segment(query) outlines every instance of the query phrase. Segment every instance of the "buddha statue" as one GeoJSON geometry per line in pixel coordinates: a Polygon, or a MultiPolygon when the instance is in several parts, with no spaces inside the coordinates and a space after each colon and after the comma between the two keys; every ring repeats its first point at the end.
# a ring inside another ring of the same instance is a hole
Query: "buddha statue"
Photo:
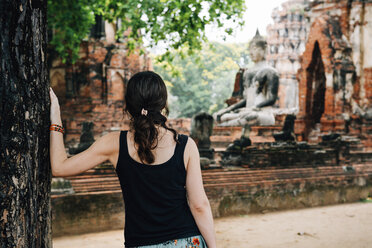
{"type": "Polygon", "coordinates": [[[267,45],[265,39],[261,36],[257,30],[256,34],[251,41],[249,45],[249,49],[250,57],[254,64],[253,66],[244,70],[243,79],[243,99],[236,103],[215,113],[212,117],[217,121],[219,126],[243,126],[242,138],[248,138],[250,126],[255,125],[259,125],[263,126],[275,124],[275,118],[271,107],[275,104],[278,95],[279,79],[278,72],[273,67],[269,66],[265,60],[266,49],[267,45]]]}

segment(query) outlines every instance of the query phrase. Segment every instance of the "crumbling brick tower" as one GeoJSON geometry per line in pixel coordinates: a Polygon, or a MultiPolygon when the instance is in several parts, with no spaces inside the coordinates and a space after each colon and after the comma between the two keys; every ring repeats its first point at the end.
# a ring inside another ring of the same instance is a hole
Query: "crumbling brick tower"
{"type": "Polygon", "coordinates": [[[128,52],[125,41],[115,39],[115,27],[97,18],[97,24],[92,28],[92,32],[89,40],[83,41],[80,47],[80,59],[73,65],[69,65],[62,63],[60,59],[56,58],[52,60],[51,64],[50,75],[51,85],[59,98],[62,111],[62,120],[66,130],[65,142],[69,146],[75,146],[79,141],[84,122],[94,122],[93,134],[96,139],[106,132],[125,128],[126,126],[122,110],[124,103],[124,92],[126,83],[133,74],[140,71],[152,69],[151,61],[147,54],[139,55],[138,51],[128,55],[128,52]]]}
{"type": "Polygon", "coordinates": [[[372,147],[370,114],[371,108],[372,89],[371,85],[372,81],[372,1],[368,0],[362,1],[343,0],[337,1],[325,0],[327,1],[314,1],[310,4],[306,13],[311,24],[305,50],[301,58],[301,67],[297,74],[299,85],[299,111],[296,122],[296,133],[300,139],[306,139],[317,123],[323,134],[333,132],[355,135],[362,139],[366,147],[372,147]]]}
{"type": "Polygon", "coordinates": [[[304,51],[309,28],[308,20],[305,17],[304,10],[309,1],[307,0],[289,0],[281,4],[281,8],[275,8],[272,12],[272,16],[274,23],[267,26],[267,33],[268,53],[266,57],[271,66],[277,69],[280,77],[280,82],[278,95],[279,99],[279,106],[282,108],[298,108],[298,82],[296,78],[297,71],[300,67],[299,57],[304,51]]]}

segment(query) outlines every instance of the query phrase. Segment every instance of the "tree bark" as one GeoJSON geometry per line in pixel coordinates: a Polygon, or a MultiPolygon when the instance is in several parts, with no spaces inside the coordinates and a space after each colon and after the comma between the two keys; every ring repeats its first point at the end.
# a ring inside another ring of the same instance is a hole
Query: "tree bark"
{"type": "Polygon", "coordinates": [[[46,61],[47,29],[46,11],[47,5],[47,0],[0,0],[0,118],[0,248],[18,247],[37,248],[52,247],[51,234],[50,190],[51,174],[49,158],[49,132],[50,118],[49,79],[46,61]]]}

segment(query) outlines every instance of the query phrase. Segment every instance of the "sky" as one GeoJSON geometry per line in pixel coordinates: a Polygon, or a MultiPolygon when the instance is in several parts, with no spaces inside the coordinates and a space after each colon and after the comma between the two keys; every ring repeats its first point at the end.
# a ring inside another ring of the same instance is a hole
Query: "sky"
{"type": "Polygon", "coordinates": [[[261,35],[266,35],[266,26],[271,23],[274,23],[271,17],[272,11],[275,7],[279,7],[282,3],[288,0],[246,0],[246,11],[244,15],[244,19],[245,23],[244,27],[240,30],[235,30],[232,36],[227,36],[226,41],[222,40],[223,29],[216,30],[216,28],[212,26],[207,27],[207,36],[210,41],[218,41],[224,43],[235,43],[248,42],[255,34],[257,27],[259,30],[261,35]]]}

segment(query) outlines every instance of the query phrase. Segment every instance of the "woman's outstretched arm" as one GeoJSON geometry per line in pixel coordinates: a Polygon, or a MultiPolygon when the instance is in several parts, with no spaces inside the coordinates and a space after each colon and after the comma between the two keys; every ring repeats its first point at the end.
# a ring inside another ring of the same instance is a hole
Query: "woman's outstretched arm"
{"type": "Polygon", "coordinates": [[[198,227],[207,244],[208,248],[216,248],[216,242],[214,226],[212,213],[209,201],[205,193],[203,185],[200,164],[199,152],[195,143],[191,138],[189,138],[186,146],[185,153],[185,161],[187,161],[187,172],[186,185],[187,193],[190,209],[198,227]]]}
{"type": "MultiPolygon", "coordinates": [[[[53,176],[63,177],[64,176],[69,176],[79,174],[89,169],[94,167],[107,160],[111,160],[114,153],[118,148],[118,144],[114,144],[118,141],[116,133],[108,133],[107,135],[103,136],[96,141],[86,150],[74,156],[67,158],[63,138],[63,133],[55,131],[50,131],[50,158],[53,176]]],[[[58,99],[50,87],[51,107],[51,124],[55,124],[62,125],[60,114],[60,109],[58,99]]]]}

